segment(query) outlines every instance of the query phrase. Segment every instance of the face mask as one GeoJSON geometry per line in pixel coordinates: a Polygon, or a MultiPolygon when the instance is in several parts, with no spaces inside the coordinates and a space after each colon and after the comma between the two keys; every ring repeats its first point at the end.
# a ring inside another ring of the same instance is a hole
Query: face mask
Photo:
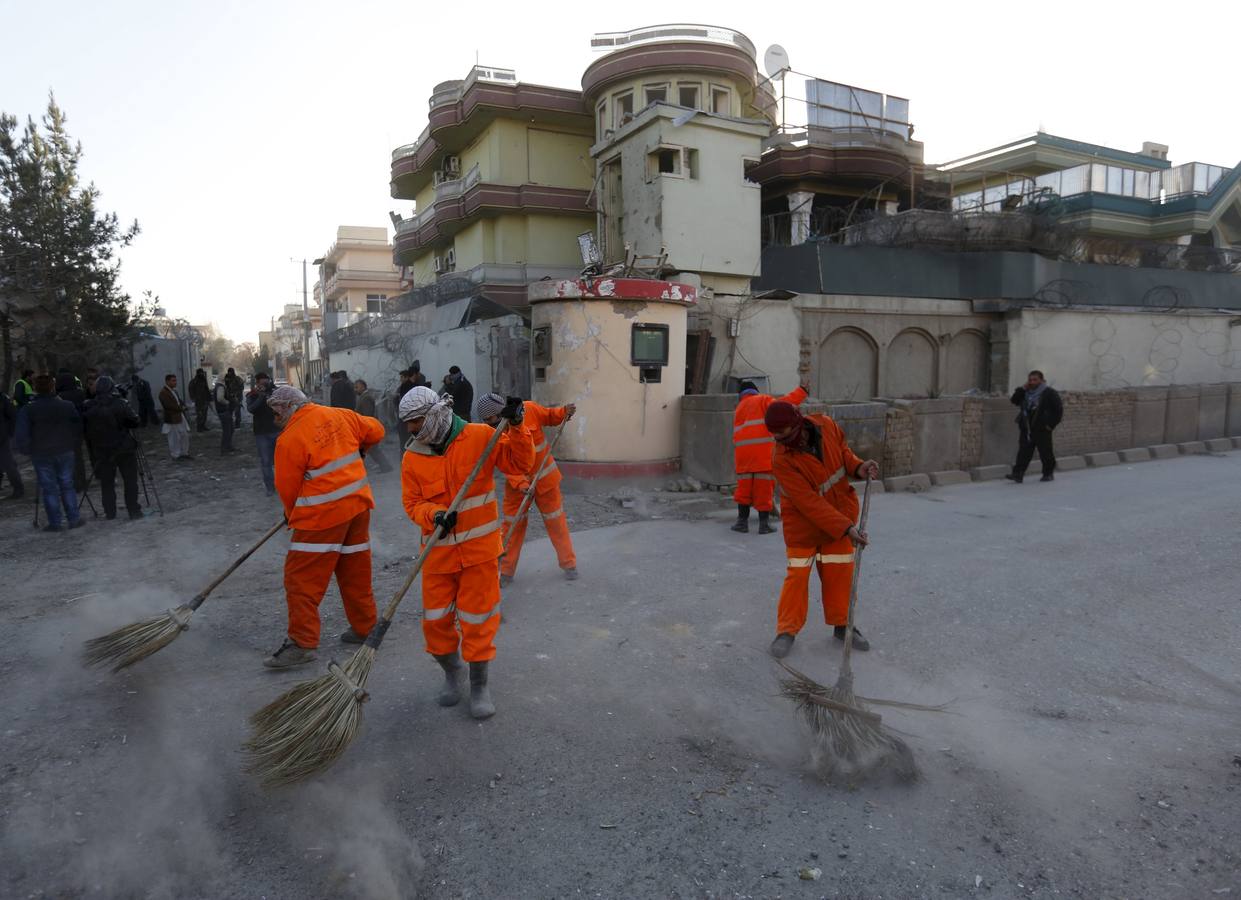
{"type": "Polygon", "coordinates": [[[788,433],[781,437],[774,439],[779,443],[785,446],[793,448],[799,447],[803,445],[806,434],[805,435],[804,419],[799,419],[788,433]]]}

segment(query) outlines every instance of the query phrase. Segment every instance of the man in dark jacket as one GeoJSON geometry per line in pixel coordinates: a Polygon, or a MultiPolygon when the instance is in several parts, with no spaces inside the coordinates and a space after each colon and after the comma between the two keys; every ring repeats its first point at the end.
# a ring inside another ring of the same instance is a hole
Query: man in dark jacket
{"type": "Polygon", "coordinates": [[[353,387],[348,380],[344,370],[331,373],[330,403],[331,407],[356,410],[356,397],[353,387]]]}
{"type": "MultiPolygon", "coordinates": [[[[87,397],[85,390],[80,386],[77,378],[66,368],[61,368],[57,374],[55,384],[58,397],[72,404],[80,417],[84,414],[87,397]]],[[[74,449],[74,482],[75,490],[80,493],[85,491],[87,485],[85,457],[82,443],[80,439],[74,449]]]]}
{"type": "Polygon", "coordinates": [[[0,474],[6,475],[9,479],[12,489],[9,499],[17,499],[24,496],[24,485],[16,462],[12,452],[11,440],[15,432],[18,409],[5,392],[0,391],[0,474]]]}
{"type": "Polygon", "coordinates": [[[415,360],[408,370],[411,387],[422,386],[430,387],[430,383],[426,376],[421,373],[419,360],[415,360]]]}
{"type": "Polygon", "coordinates": [[[117,512],[115,478],[118,470],[122,478],[125,503],[130,520],[142,518],[143,512],[138,501],[138,485],[137,440],[129,430],[139,426],[140,420],[126,401],[114,393],[112,379],[107,376],[100,376],[95,383],[96,398],[88,403],[84,416],[85,433],[94,463],[94,474],[100,485],[106,519],[115,519],[117,512]]]}
{"type": "Polygon", "coordinates": [[[255,387],[247,394],[246,401],[247,410],[252,415],[252,424],[262,480],[268,496],[275,495],[274,470],[274,456],[276,443],[279,433],[272,410],[267,406],[267,401],[274,391],[274,386],[266,372],[260,372],[255,375],[255,387]]]}
{"type": "Polygon", "coordinates": [[[1017,388],[1009,399],[1019,410],[1015,421],[1019,426],[1019,451],[1012,472],[1004,477],[1016,483],[1021,483],[1036,448],[1042,464],[1042,482],[1054,481],[1055,460],[1052,435],[1063,417],[1063,406],[1059,394],[1047,384],[1042,371],[1034,370],[1029,373],[1026,385],[1017,388]]]}
{"type": "MultiPolygon", "coordinates": [[[[356,412],[360,415],[378,419],[377,403],[373,393],[369,391],[367,382],[359,378],[353,385],[357,399],[356,412]]],[[[373,462],[378,466],[381,473],[386,473],[392,470],[392,466],[387,460],[381,449],[381,444],[376,444],[368,450],[365,458],[368,463],[373,462]]]]}
{"type": "Polygon", "coordinates": [[[51,375],[39,375],[34,382],[35,398],[18,412],[15,436],[19,452],[31,456],[49,522],[44,531],[61,531],[62,505],[71,530],[84,524],[79,516],[77,492],[74,487],[74,450],[82,444],[81,417],[71,402],[58,398],[53,391],[55,383],[51,375]]]}
{"type": "Polygon", "coordinates": [[[155,425],[160,424],[155,408],[154,399],[150,383],[135,372],[131,374],[131,379],[129,387],[130,394],[134,398],[141,426],[145,427],[150,424],[155,425]]]}
{"type": "Polygon", "coordinates": [[[200,433],[208,431],[207,422],[209,409],[212,397],[212,391],[204,369],[199,368],[191,380],[188,391],[190,400],[195,405],[196,419],[196,430],[200,433]]]}
{"type": "Polygon", "coordinates": [[[240,427],[242,422],[242,415],[241,411],[244,392],[244,380],[236,374],[234,367],[228,367],[224,380],[228,397],[229,407],[233,415],[234,428],[240,427]]]}
{"type": "Polygon", "coordinates": [[[442,393],[448,393],[453,399],[453,413],[467,422],[472,422],[474,391],[471,383],[467,380],[458,367],[453,365],[444,379],[444,388],[442,393]]]}
{"type": "Polygon", "coordinates": [[[226,379],[218,378],[212,390],[212,403],[219,419],[222,433],[221,442],[221,455],[236,451],[232,444],[234,426],[234,412],[231,405],[226,379]]]}

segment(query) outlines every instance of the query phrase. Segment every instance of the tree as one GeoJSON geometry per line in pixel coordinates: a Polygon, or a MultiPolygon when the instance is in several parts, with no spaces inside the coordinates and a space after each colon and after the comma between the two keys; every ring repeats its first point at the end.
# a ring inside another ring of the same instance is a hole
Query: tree
{"type": "Polygon", "coordinates": [[[202,350],[202,363],[216,370],[222,370],[228,366],[233,355],[233,343],[223,336],[217,336],[207,341],[202,350]]]}
{"type": "Polygon", "coordinates": [[[253,368],[255,373],[261,372],[265,372],[274,377],[271,367],[270,352],[268,345],[261,344],[255,354],[253,361],[253,368]]]}
{"type": "Polygon", "coordinates": [[[0,333],[5,381],[10,380],[19,349],[27,366],[52,370],[59,366],[126,365],[136,333],[135,323],[146,314],[119,286],[119,250],[129,245],[140,231],[137,222],[122,228],[116,215],[98,210],[99,191],[93,183],[83,187],[77,172],[83,149],[67,135],[65,116],[51,95],[40,127],[31,116],[20,133],[16,117],[0,112],[0,333]]]}
{"type": "Polygon", "coordinates": [[[256,351],[254,343],[244,342],[234,346],[232,357],[229,364],[239,373],[254,371],[256,351]]]}

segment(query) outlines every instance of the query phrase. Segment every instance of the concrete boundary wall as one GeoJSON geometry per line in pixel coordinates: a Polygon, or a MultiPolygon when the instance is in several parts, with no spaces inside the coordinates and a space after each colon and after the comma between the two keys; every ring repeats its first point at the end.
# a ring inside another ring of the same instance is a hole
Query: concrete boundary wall
{"type": "MultiPolygon", "coordinates": [[[[976,471],[998,465],[1012,465],[1018,448],[1016,410],[1005,397],[965,395],[930,399],[857,403],[808,400],[803,411],[825,412],[841,425],[858,455],[879,460],[885,478],[935,473],[976,471]]],[[[1062,392],[1066,415],[1054,438],[1058,458],[1096,456],[1096,465],[1112,458],[1104,455],[1142,448],[1196,446],[1205,441],[1241,437],[1241,385],[1207,384],[1062,392]]],[[[696,395],[682,398],[681,434],[683,472],[713,486],[735,482],[732,461],[732,414],[737,401],[736,395],[696,395]]]]}

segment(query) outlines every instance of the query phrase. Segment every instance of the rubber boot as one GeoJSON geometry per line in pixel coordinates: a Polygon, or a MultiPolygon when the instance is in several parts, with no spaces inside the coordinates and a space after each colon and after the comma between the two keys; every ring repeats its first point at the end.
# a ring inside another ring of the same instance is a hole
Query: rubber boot
{"type": "Polygon", "coordinates": [[[749,529],[748,521],[750,513],[750,506],[738,504],[738,520],[730,529],[739,533],[748,533],[749,529]]]}
{"type": "Polygon", "coordinates": [[[486,719],[495,714],[496,710],[488,688],[488,662],[469,662],[470,698],[470,712],[472,717],[476,719],[486,719]]]}
{"type": "Polygon", "coordinates": [[[791,650],[794,642],[794,635],[786,633],[779,633],[770,646],[770,652],[773,657],[780,659],[786,657],[791,650]]]}
{"type": "Polygon", "coordinates": [[[461,698],[462,678],[464,669],[458,651],[445,655],[438,655],[434,657],[444,671],[445,681],[443,688],[436,698],[438,704],[445,707],[455,706],[461,698]]]}
{"type": "Polygon", "coordinates": [[[758,516],[759,523],[758,532],[760,535],[776,533],[777,529],[770,524],[769,518],[770,514],[766,511],[759,511],[758,516]]]}

